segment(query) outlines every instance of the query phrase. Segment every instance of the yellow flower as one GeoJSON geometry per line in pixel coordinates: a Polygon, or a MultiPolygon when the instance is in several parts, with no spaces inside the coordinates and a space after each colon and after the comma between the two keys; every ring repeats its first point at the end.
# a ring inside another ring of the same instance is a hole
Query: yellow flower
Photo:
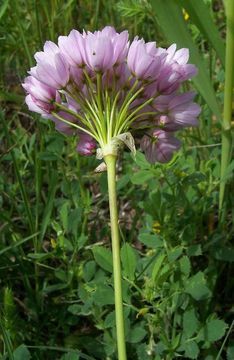
{"type": "Polygon", "coordinates": [[[161,226],[159,222],[157,221],[156,220],[153,224],[152,228],[154,233],[155,233],[159,234],[161,231],[161,226]]]}
{"type": "Polygon", "coordinates": [[[188,21],[189,17],[190,17],[188,13],[187,13],[185,9],[183,9],[183,14],[185,21],[188,21]]]}

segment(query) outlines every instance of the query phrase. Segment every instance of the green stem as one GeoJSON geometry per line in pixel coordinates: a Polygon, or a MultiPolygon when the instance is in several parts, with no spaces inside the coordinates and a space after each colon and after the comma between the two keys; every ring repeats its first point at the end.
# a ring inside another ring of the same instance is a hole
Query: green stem
{"type": "Polygon", "coordinates": [[[226,0],[226,18],[227,24],[226,29],[226,47],[225,70],[225,75],[224,104],[223,120],[222,129],[222,143],[221,166],[221,180],[220,185],[219,206],[219,210],[221,211],[223,203],[225,191],[225,183],[222,179],[228,166],[230,161],[232,141],[231,132],[232,107],[233,91],[234,67],[234,0],[226,0]]]}
{"type": "Polygon", "coordinates": [[[117,199],[116,196],[116,155],[106,155],[104,159],[106,163],[107,167],[108,184],[109,198],[110,218],[111,222],[112,247],[113,259],[114,290],[115,292],[115,304],[116,326],[117,337],[118,357],[119,360],[127,360],[126,353],[124,325],[123,305],[122,296],[121,270],[120,251],[120,241],[118,223],[117,199]]]}

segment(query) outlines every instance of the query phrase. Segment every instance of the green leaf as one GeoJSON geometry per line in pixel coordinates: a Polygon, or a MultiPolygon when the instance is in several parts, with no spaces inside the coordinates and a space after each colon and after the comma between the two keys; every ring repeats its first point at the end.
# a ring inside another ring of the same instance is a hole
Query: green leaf
{"type": "Polygon", "coordinates": [[[211,292],[209,288],[207,287],[205,278],[203,273],[202,272],[198,272],[197,274],[191,277],[187,280],[187,283],[185,288],[185,292],[189,293],[194,299],[198,301],[206,299],[210,297],[211,296],[211,292]]]}
{"type": "Polygon", "coordinates": [[[69,201],[65,201],[61,207],[59,212],[60,214],[60,216],[64,230],[67,231],[68,229],[68,219],[69,209],[71,206],[70,202],[69,201]]]}
{"type": "Polygon", "coordinates": [[[196,332],[198,328],[199,324],[198,320],[196,316],[195,309],[191,309],[191,310],[186,311],[183,316],[183,333],[186,338],[189,338],[193,336],[196,332]]]}
{"type": "Polygon", "coordinates": [[[42,243],[42,241],[46,232],[46,230],[51,220],[51,214],[53,209],[53,205],[55,197],[57,185],[58,177],[58,175],[56,171],[53,171],[51,177],[48,194],[48,197],[46,201],[46,204],[41,224],[40,234],[39,238],[39,242],[42,243]]]}
{"type": "Polygon", "coordinates": [[[81,234],[78,238],[77,240],[78,250],[82,249],[86,243],[88,239],[87,235],[83,234],[81,234]]]}
{"type": "Polygon", "coordinates": [[[154,177],[154,174],[151,172],[147,170],[140,170],[131,177],[131,180],[133,184],[138,185],[145,184],[145,182],[146,182],[154,177]]]}
{"type": "Polygon", "coordinates": [[[81,311],[81,305],[77,304],[72,304],[74,305],[70,305],[67,310],[74,315],[79,315],[81,311]]]}
{"type": "Polygon", "coordinates": [[[218,245],[220,246],[215,247],[212,249],[212,253],[215,259],[223,261],[232,262],[234,262],[234,248],[232,247],[228,247],[222,246],[218,245]]]}
{"type": "Polygon", "coordinates": [[[96,304],[100,306],[109,305],[115,304],[114,303],[114,290],[110,286],[103,284],[99,284],[96,290],[93,294],[93,299],[96,304]]]}
{"type": "Polygon", "coordinates": [[[95,261],[92,260],[85,263],[83,270],[83,277],[86,282],[88,282],[94,277],[96,270],[96,265],[95,261]]]}
{"type": "Polygon", "coordinates": [[[141,233],[138,237],[141,242],[148,247],[152,248],[156,248],[164,246],[163,245],[163,243],[159,235],[146,233],[141,233]]]}
{"type": "Polygon", "coordinates": [[[226,182],[231,179],[233,178],[234,168],[234,159],[227,167],[225,170],[224,174],[220,181],[222,182],[226,182]]]}
{"type": "Polygon", "coordinates": [[[228,346],[227,351],[227,360],[233,360],[234,358],[234,344],[233,342],[228,346]]]}
{"type": "Polygon", "coordinates": [[[139,151],[136,152],[135,160],[136,164],[142,169],[150,169],[151,165],[150,164],[146,159],[144,154],[139,151]]]}
{"type": "Polygon", "coordinates": [[[25,238],[15,242],[12,244],[3,248],[4,249],[0,250],[0,256],[4,253],[17,247],[32,239],[34,237],[40,233],[38,232],[36,233],[35,233],[25,238]]]}
{"type": "Polygon", "coordinates": [[[64,284],[58,283],[60,284],[56,284],[45,287],[42,291],[44,292],[42,293],[48,294],[53,292],[62,290],[68,287],[68,284],[64,284]]]}
{"type": "Polygon", "coordinates": [[[187,250],[187,253],[189,257],[194,256],[198,256],[202,255],[202,251],[201,246],[200,244],[195,244],[190,246],[189,246],[187,250]]]}
{"type": "Polygon", "coordinates": [[[127,243],[126,243],[122,246],[121,251],[121,259],[123,267],[123,273],[128,279],[132,280],[134,279],[137,262],[137,259],[135,250],[127,243]]]}
{"type": "Polygon", "coordinates": [[[214,342],[222,338],[225,334],[227,328],[227,324],[222,320],[216,319],[211,319],[213,320],[209,320],[206,324],[201,330],[198,335],[199,339],[200,341],[200,339],[205,341],[214,342]]]}
{"type": "Polygon", "coordinates": [[[8,6],[9,0],[4,0],[6,1],[3,1],[0,7],[0,19],[3,17],[6,11],[8,6]]]}
{"type": "Polygon", "coordinates": [[[214,22],[210,13],[210,10],[204,2],[204,0],[179,0],[182,6],[186,11],[189,15],[192,22],[196,25],[199,30],[207,39],[213,47],[217,53],[221,61],[223,66],[225,66],[225,47],[224,43],[214,22]]]}
{"type": "Polygon", "coordinates": [[[179,246],[177,247],[176,247],[169,252],[168,257],[169,262],[173,262],[178,259],[178,257],[182,254],[183,250],[183,247],[179,246]]]}
{"type": "MultiPolygon", "coordinates": [[[[105,328],[109,328],[114,327],[116,326],[115,319],[115,311],[113,311],[109,313],[106,317],[104,323],[105,328]]],[[[131,310],[127,307],[124,307],[123,311],[124,313],[124,317],[125,321],[126,321],[129,315],[130,311],[131,310]]]]}
{"type": "Polygon", "coordinates": [[[100,267],[109,272],[112,273],[113,271],[112,255],[111,251],[104,247],[98,246],[96,246],[92,248],[93,255],[96,262],[100,267]]]}
{"type": "Polygon", "coordinates": [[[21,345],[14,351],[13,356],[14,360],[27,360],[31,359],[31,356],[29,351],[25,345],[23,344],[21,345]]]}
{"type": "Polygon", "coordinates": [[[80,359],[79,355],[70,352],[62,356],[60,360],[78,360],[80,359]]]}
{"type": "Polygon", "coordinates": [[[49,253],[28,253],[27,255],[29,258],[42,261],[47,259],[51,257],[53,257],[54,254],[51,252],[49,253]]]}
{"type": "Polygon", "coordinates": [[[220,108],[218,104],[216,99],[216,95],[210,80],[209,75],[207,71],[207,67],[197,47],[194,43],[193,39],[190,33],[183,17],[181,6],[175,1],[168,0],[151,0],[152,7],[155,12],[155,16],[164,33],[165,36],[170,43],[175,42],[180,48],[183,47],[189,48],[190,52],[190,62],[194,64],[198,67],[199,73],[193,80],[194,83],[201,95],[212,111],[220,120],[221,116],[220,108]]]}
{"type": "Polygon", "coordinates": [[[196,342],[194,341],[190,341],[186,343],[184,347],[185,353],[185,357],[189,359],[197,359],[197,358],[199,354],[199,348],[196,342]]]}
{"type": "Polygon", "coordinates": [[[187,276],[189,276],[191,269],[191,264],[189,258],[187,256],[183,256],[179,261],[180,269],[183,274],[187,276]]]}
{"type": "Polygon", "coordinates": [[[152,280],[155,282],[157,282],[157,279],[161,269],[163,262],[165,258],[165,256],[166,255],[162,254],[158,256],[155,262],[152,272],[152,280]]]}
{"type": "Polygon", "coordinates": [[[139,324],[130,330],[128,341],[131,343],[138,343],[143,340],[147,333],[145,329],[143,328],[141,324],[139,324]]]}

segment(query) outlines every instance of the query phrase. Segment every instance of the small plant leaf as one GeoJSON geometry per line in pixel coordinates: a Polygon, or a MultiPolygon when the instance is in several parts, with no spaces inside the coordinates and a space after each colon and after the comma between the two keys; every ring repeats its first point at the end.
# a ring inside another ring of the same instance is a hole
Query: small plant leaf
{"type": "Polygon", "coordinates": [[[13,356],[14,360],[27,360],[31,359],[31,356],[29,351],[25,345],[23,344],[21,345],[14,351],[13,356]]]}
{"type": "Polygon", "coordinates": [[[96,246],[92,248],[92,253],[93,251],[94,258],[98,265],[105,270],[112,273],[113,269],[112,260],[112,255],[111,251],[103,247],[99,246],[96,246]]]}
{"type": "Polygon", "coordinates": [[[132,280],[134,279],[137,262],[136,254],[133,248],[127,243],[126,243],[122,246],[121,251],[121,259],[123,267],[123,273],[128,279],[132,280]]]}
{"type": "Polygon", "coordinates": [[[199,324],[198,320],[196,316],[194,308],[186,311],[183,316],[183,332],[186,338],[189,338],[193,336],[196,332],[198,328],[199,324]]]}
{"type": "Polygon", "coordinates": [[[198,272],[197,274],[191,277],[187,280],[187,284],[185,288],[185,291],[191,295],[194,299],[198,301],[206,299],[210,297],[211,296],[211,292],[209,288],[207,287],[205,278],[203,273],[202,272],[198,272]]]}
{"type": "Polygon", "coordinates": [[[214,342],[222,338],[225,334],[227,328],[227,324],[222,320],[218,319],[211,319],[213,320],[209,320],[206,324],[201,330],[198,335],[199,339],[206,341],[213,342],[214,342]]]}

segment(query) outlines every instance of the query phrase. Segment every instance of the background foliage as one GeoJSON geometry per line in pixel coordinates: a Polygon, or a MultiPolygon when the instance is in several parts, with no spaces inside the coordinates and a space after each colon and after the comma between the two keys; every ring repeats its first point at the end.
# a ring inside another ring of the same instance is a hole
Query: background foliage
{"type": "Polygon", "coordinates": [[[0,201],[2,210],[0,214],[0,353],[1,359],[59,359],[63,360],[92,359],[116,359],[111,250],[110,252],[106,174],[95,174],[94,170],[98,163],[97,159],[80,157],[75,151],[75,141],[55,132],[50,123],[27,111],[21,83],[33,61],[33,53],[41,49],[45,39],[56,41],[59,34],[67,34],[72,28],[93,30],[109,24],[120,30],[128,29],[131,37],[138,35],[149,41],[156,39],[159,46],[166,46],[175,40],[179,47],[190,47],[192,61],[199,67],[199,75],[195,81],[199,101],[203,109],[199,128],[180,133],[184,147],[168,165],[149,165],[141,152],[133,159],[129,153],[123,154],[118,163],[118,186],[122,248],[123,281],[128,358],[142,360],[181,359],[234,359],[234,343],[231,335],[233,324],[233,271],[234,249],[231,243],[234,234],[232,200],[234,161],[220,180],[221,130],[221,118],[223,99],[225,16],[222,0],[197,0],[194,8],[194,1],[175,0],[76,1],[46,0],[10,1],[3,0],[0,5],[1,74],[0,99],[2,104],[0,138],[1,157],[0,188],[0,201]],[[218,217],[218,202],[220,181],[228,184],[220,219],[218,217]]]}

